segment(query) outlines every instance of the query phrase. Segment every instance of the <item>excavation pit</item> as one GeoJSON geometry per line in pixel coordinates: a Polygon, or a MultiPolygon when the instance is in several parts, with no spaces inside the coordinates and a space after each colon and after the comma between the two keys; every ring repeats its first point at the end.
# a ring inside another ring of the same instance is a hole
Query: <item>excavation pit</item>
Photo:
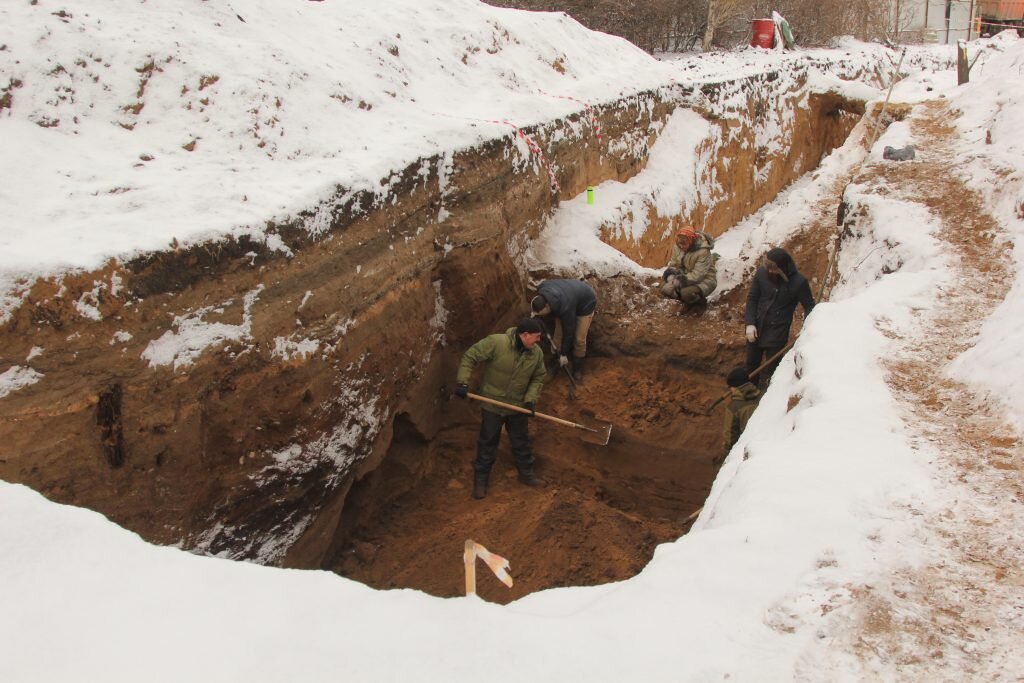
{"type": "Polygon", "coordinates": [[[679,538],[692,522],[691,514],[703,504],[715,474],[711,418],[688,415],[676,397],[691,396],[695,403],[713,401],[715,390],[693,391],[694,377],[647,360],[600,357],[593,359],[574,401],[568,397],[568,379],[553,375],[542,394],[543,410],[571,420],[589,410],[616,423],[609,444],[602,446],[584,442],[576,430],[534,418],[530,424],[532,446],[545,487],[536,490],[519,484],[507,438],[503,435],[486,499],[477,501],[470,496],[480,408],[468,402],[451,403],[448,422],[430,444],[401,427],[385,460],[392,463],[355,484],[347,497],[352,519],[360,520],[344,531],[345,540],[328,567],[343,575],[379,588],[415,588],[444,598],[463,594],[462,547],[468,538],[509,559],[515,584],[510,590],[489,575],[478,578],[478,595],[503,604],[534,591],[561,586],[592,585],[630,578],[648,563],[656,545],[679,538]],[[424,477],[410,487],[412,462],[420,459],[424,477]]]}
{"type": "MultiPolygon", "coordinates": [[[[725,402],[715,404],[728,390],[723,377],[744,359],[743,318],[747,284],[726,291],[700,314],[679,315],[678,303],[659,298],[657,284],[623,277],[588,281],[598,294],[599,308],[592,327],[586,378],[572,399],[567,378],[559,372],[548,376],[537,410],[573,421],[590,415],[615,425],[606,447],[583,442],[576,430],[539,419],[530,421],[531,444],[546,488],[536,489],[519,484],[507,436],[503,432],[486,499],[474,500],[471,494],[480,404],[443,395],[443,425],[429,442],[404,414],[396,418],[393,440],[381,466],[355,483],[347,496],[345,517],[324,567],[378,589],[412,588],[445,598],[464,594],[463,546],[469,538],[510,560],[514,587],[508,589],[487,571],[477,571],[477,593],[486,600],[504,604],[536,591],[563,586],[597,585],[631,578],[648,564],[657,545],[672,542],[688,532],[718,473],[715,459],[723,453],[722,428],[725,402]]],[[[834,209],[830,203],[820,223],[785,244],[814,286],[828,268],[827,241],[834,209]]],[[[449,387],[463,349],[451,349],[447,359],[449,387]]],[[[798,333],[802,318],[797,317],[792,334],[798,333]]]]}
{"type": "MultiPolygon", "coordinates": [[[[516,165],[516,139],[493,140],[455,155],[419,160],[391,178],[392,202],[340,188],[322,204],[330,223],[314,238],[301,221],[275,227],[286,251],[244,238],[173,248],[99,271],[39,281],[0,333],[12,362],[29,363],[45,380],[4,397],[0,479],[27,484],[56,501],[94,509],[152,542],[232,559],[303,569],[329,569],[377,588],[415,588],[440,597],[463,594],[463,544],[470,538],[511,560],[512,590],[479,572],[478,593],[501,604],[545,588],[623,581],[642,570],[658,545],[686,534],[714,481],[724,406],[704,412],[726,389],[723,378],[742,358],[743,284],[722,296],[699,317],[681,317],[655,286],[629,275],[599,278],[590,273],[524,272],[526,245],[538,237],[557,200],[545,172],[516,165]],[[531,420],[532,445],[546,488],[533,490],[517,483],[506,435],[501,442],[488,496],[480,502],[470,496],[480,406],[448,398],[461,352],[485,335],[505,329],[527,310],[527,280],[582,275],[599,294],[586,379],[573,401],[565,376],[550,376],[537,409],[575,422],[589,415],[615,425],[608,445],[586,444],[572,428],[531,420]],[[220,342],[161,361],[151,351],[162,341],[213,326],[231,333],[220,342]],[[98,320],[84,317],[75,302],[89,301],[99,282],[117,283],[117,294],[95,298],[98,320]]],[[[658,268],[667,258],[673,224],[681,220],[701,223],[714,235],[766,203],[788,183],[808,172],[851,131],[864,105],[806,91],[803,66],[795,79],[753,77],[701,88],[702,110],[717,133],[707,139],[705,172],[730,181],[686,216],[656,216],[650,205],[647,238],[636,240],[618,225],[601,226],[601,239],[638,263],[658,268]],[[777,127],[774,115],[793,123],[774,158],[756,144],[759,126],[777,127]]],[[[646,153],[679,101],[647,93],[598,112],[612,148],[566,135],[560,120],[532,131],[560,170],[561,198],[580,196],[589,183],[626,182],[643,168],[646,153]]],[[[787,245],[808,277],[825,272],[827,237],[807,230],[787,245]]]]}

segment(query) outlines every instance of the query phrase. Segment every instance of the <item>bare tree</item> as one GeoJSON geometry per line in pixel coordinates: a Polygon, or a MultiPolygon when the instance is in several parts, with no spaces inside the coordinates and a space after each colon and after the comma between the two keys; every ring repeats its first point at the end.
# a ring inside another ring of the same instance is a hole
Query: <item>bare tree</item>
{"type": "Polygon", "coordinates": [[[899,0],[899,11],[894,0],[487,0],[490,4],[521,9],[565,12],[589,28],[620,36],[649,52],[691,50],[699,43],[705,51],[714,46],[733,47],[749,36],[750,19],[770,16],[773,9],[786,17],[798,42],[804,45],[824,45],[836,36],[850,35],[865,41],[912,37],[904,34],[912,19],[915,0],[899,0]]]}
{"type": "Polygon", "coordinates": [[[543,11],[564,11],[589,28],[624,37],[647,51],[663,50],[670,51],[692,49],[703,33],[706,14],[706,0],[487,0],[491,5],[543,11]]]}
{"type": "Polygon", "coordinates": [[[715,38],[715,32],[728,22],[735,19],[742,14],[744,10],[748,8],[748,3],[743,0],[709,0],[708,4],[706,24],[702,42],[702,50],[707,51],[711,49],[715,38]]]}
{"type": "Polygon", "coordinates": [[[917,14],[917,10],[916,3],[912,0],[896,0],[889,18],[889,24],[886,31],[886,37],[892,41],[898,43],[908,38],[916,40],[921,40],[922,36],[916,34],[912,35],[907,34],[908,29],[912,26],[917,14]]]}

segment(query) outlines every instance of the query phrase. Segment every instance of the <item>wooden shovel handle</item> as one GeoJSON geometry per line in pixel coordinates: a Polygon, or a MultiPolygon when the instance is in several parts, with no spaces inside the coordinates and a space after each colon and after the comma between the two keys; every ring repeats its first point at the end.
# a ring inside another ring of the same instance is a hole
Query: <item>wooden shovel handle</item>
{"type": "MultiPolygon", "coordinates": [[[[793,346],[796,340],[795,339],[788,342],[782,349],[766,360],[759,366],[748,374],[749,378],[753,379],[770,364],[779,358],[793,346]]],[[[719,404],[731,395],[731,387],[710,405],[703,413],[708,416],[714,409],[719,404]]]]}
{"type": "Polygon", "coordinates": [[[508,409],[517,412],[528,415],[532,415],[558,423],[567,426],[590,431],[598,431],[576,423],[550,415],[534,411],[510,404],[469,392],[467,396],[473,399],[508,409]]]}

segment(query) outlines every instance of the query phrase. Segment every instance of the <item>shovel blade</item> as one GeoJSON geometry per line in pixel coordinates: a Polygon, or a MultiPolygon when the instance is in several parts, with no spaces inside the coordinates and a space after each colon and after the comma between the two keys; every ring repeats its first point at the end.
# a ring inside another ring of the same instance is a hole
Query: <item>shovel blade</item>
{"type": "Polygon", "coordinates": [[[591,420],[585,425],[586,429],[581,430],[581,440],[587,443],[591,443],[603,446],[609,443],[612,427],[611,423],[591,420]]]}

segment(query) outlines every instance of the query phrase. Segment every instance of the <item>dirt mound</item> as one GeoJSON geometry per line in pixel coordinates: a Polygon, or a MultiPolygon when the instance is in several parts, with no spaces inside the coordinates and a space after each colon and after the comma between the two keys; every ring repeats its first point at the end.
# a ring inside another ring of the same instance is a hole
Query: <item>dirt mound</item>
{"type": "MultiPolygon", "coordinates": [[[[342,574],[380,588],[414,587],[441,597],[463,594],[462,548],[469,538],[510,559],[515,585],[510,591],[490,576],[478,578],[480,597],[503,603],[544,588],[605,583],[632,577],[648,562],[657,544],[677,539],[686,529],[689,515],[705,500],[714,472],[706,439],[688,440],[687,415],[668,400],[683,379],[680,372],[675,386],[651,380],[640,363],[596,358],[575,402],[568,398],[568,379],[553,377],[544,392],[544,411],[575,421],[590,413],[613,419],[616,426],[606,447],[581,441],[580,431],[537,419],[531,421],[532,446],[538,461],[537,472],[548,484],[537,490],[519,484],[506,436],[502,440],[487,497],[480,502],[470,496],[478,423],[477,406],[460,402],[450,407],[454,419],[432,443],[423,446],[423,457],[433,459],[433,469],[419,485],[357,528],[332,566],[342,574]]],[[[360,501],[358,484],[350,495],[350,501],[360,501]]]]}

